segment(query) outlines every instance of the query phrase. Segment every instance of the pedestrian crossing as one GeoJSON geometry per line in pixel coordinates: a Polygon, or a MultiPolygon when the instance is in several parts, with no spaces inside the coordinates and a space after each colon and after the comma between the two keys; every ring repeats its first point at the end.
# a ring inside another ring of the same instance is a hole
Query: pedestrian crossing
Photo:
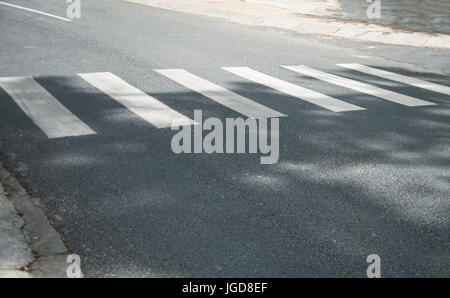
{"type": "Polygon", "coordinates": [[[179,83],[184,86],[197,92],[207,97],[220,104],[246,116],[252,118],[261,118],[282,117],[287,116],[283,114],[251,100],[199,77],[181,69],[170,69],[162,70],[155,70],[161,74],[179,83]]]}
{"type": "Polygon", "coordinates": [[[401,75],[386,71],[363,65],[356,63],[351,63],[349,64],[336,64],[339,66],[354,70],[365,73],[371,75],[406,84],[416,87],[429,90],[435,92],[450,95],[450,87],[445,86],[425,81],[419,79],[401,75]]]}
{"type": "Polygon", "coordinates": [[[100,73],[87,73],[77,74],[83,79],[109,96],[146,121],[152,124],[158,128],[163,128],[170,127],[175,119],[180,126],[193,124],[193,120],[181,114],[154,98],[150,96],[126,82],[112,73],[106,72],[100,73]]]}
{"type": "Polygon", "coordinates": [[[320,80],[351,89],[355,90],[359,92],[367,94],[387,100],[392,102],[411,107],[433,105],[435,104],[429,102],[408,96],[388,90],[380,88],[364,83],[327,73],[313,69],[309,67],[300,65],[301,66],[281,66],[284,68],[294,72],[313,77],[320,80]]]}
{"type": "Polygon", "coordinates": [[[31,77],[4,77],[0,79],[0,87],[6,91],[17,104],[49,138],[54,138],[95,134],[96,133],[74,115],[45,89],[31,77]]]}
{"type": "Polygon", "coordinates": [[[260,84],[277,90],[281,92],[311,103],[332,111],[337,112],[349,111],[364,110],[364,108],[351,104],[345,102],[320,93],[299,86],[267,75],[260,72],[258,72],[247,67],[232,67],[230,68],[222,68],[225,70],[242,77],[260,84]]]}
{"type": "MultiPolygon", "coordinates": [[[[27,116],[50,138],[56,138],[92,135],[97,133],[76,116],[32,77],[0,77],[0,88],[4,90],[27,116]]],[[[193,120],[132,85],[113,73],[107,72],[79,73],[79,77],[145,121],[158,128],[169,128],[174,123],[185,126],[197,124],[193,120]]],[[[288,117],[283,113],[260,103],[257,98],[251,99],[247,98],[184,69],[156,69],[156,73],[229,109],[250,118],[271,118],[288,117]]],[[[285,81],[247,67],[223,67],[222,69],[238,77],[272,89],[276,91],[307,103],[336,113],[360,111],[366,110],[364,101],[356,105],[304,87],[296,83],[285,81]]],[[[388,90],[365,83],[301,65],[295,66],[280,66],[284,69],[335,85],[350,89],[408,107],[432,106],[434,103],[388,90]]],[[[337,66],[374,76],[393,81],[445,95],[450,95],[450,87],[402,75],[355,63],[337,64],[337,66]]],[[[295,113],[294,109],[289,109],[290,113],[295,113]]]]}

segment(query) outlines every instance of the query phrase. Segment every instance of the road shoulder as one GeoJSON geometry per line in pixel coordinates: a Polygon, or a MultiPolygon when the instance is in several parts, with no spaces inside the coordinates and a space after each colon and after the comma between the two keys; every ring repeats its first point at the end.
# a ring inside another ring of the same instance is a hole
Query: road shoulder
{"type": "Polygon", "coordinates": [[[68,265],[66,261],[69,252],[58,233],[53,227],[45,215],[40,204],[38,199],[30,196],[13,175],[11,175],[0,163],[0,277],[6,278],[11,277],[42,277],[61,278],[66,277],[66,269],[68,265]]]}

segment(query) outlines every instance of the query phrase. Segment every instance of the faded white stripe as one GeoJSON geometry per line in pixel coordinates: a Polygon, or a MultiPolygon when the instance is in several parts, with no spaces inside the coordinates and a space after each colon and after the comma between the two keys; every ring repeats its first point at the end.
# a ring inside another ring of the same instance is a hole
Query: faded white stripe
{"type": "Polygon", "coordinates": [[[365,110],[364,108],[344,102],[340,100],[296,85],[270,76],[247,67],[227,67],[223,69],[239,76],[282,92],[332,111],[335,112],[365,110]]]}
{"type": "Polygon", "coordinates": [[[96,133],[74,115],[46,90],[31,77],[8,77],[6,78],[0,78],[0,87],[6,91],[18,105],[45,134],[50,138],[56,138],[72,136],[90,135],[96,133]]]}
{"type": "Polygon", "coordinates": [[[335,75],[316,70],[306,66],[301,65],[299,66],[281,66],[284,68],[305,75],[337,85],[345,87],[351,89],[380,98],[403,105],[410,106],[410,107],[417,106],[421,106],[436,105],[433,103],[429,102],[419,99],[398,93],[380,88],[367,84],[335,75]]]}
{"type": "Polygon", "coordinates": [[[153,97],[150,96],[111,73],[107,72],[101,72],[99,73],[89,73],[77,74],[83,79],[109,96],[146,121],[159,128],[171,127],[174,120],[176,120],[177,125],[190,125],[194,124],[194,121],[174,110],[153,97]]]}
{"type": "Polygon", "coordinates": [[[17,5],[1,1],[0,0],[0,5],[3,5],[19,9],[24,10],[38,14],[44,15],[50,17],[55,18],[60,20],[69,22],[73,20],[66,18],[58,16],[40,11],[33,9],[17,5]]]}
{"type": "Polygon", "coordinates": [[[372,75],[403,83],[420,88],[425,89],[439,93],[450,95],[450,87],[418,79],[386,71],[374,68],[356,63],[351,63],[349,64],[336,64],[339,66],[358,71],[372,75]]]}
{"type": "Polygon", "coordinates": [[[285,115],[233,92],[188,72],[182,69],[161,69],[156,71],[161,74],[190,89],[191,89],[209,98],[218,103],[227,107],[248,117],[255,118],[285,117],[285,115]]]}

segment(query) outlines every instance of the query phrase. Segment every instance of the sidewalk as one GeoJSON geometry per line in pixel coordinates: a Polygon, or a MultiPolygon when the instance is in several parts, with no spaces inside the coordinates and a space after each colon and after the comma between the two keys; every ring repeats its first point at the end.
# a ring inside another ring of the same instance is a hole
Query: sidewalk
{"type": "Polygon", "coordinates": [[[40,207],[37,199],[30,197],[13,176],[0,164],[0,278],[19,278],[42,277],[66,277],[66,271],[69,264],[66,263],[68,252],[58,233],[54,229],[51,225],[40,207]]]}
{"type": "Polygon", "coordinates": [[[297,13],[307,15],[311,15],[332,16],[334,12],[340,11],[341,9],[340,0],[243,0],[247,2],[261,4],[274,7],[283,8],[297,13]]]}
{"type": "Polygon", "coordinates": [[[12,204],[7,198],[2,184],[0,182],[0,277],[32,277],[26,270],[26,266],[34,260],[31,250],[29,247],[21,230],[24,224],[23,219],[17,215],[17,213],[12,204]]]}
{"type": "MultiPolygon", "coordinates": [[[[302,13],[298,13],[301,2],[297,1],[295,7],[286,6],[284,8],[266,4],[272,0],[249,0],[253,2],[238,0],[217,0],[213,1],[207,0],[128,0],[126,1],[177,11],[191,13],[224,19],[228,21],[247,25],[268,27],[291,30],[301,34],[318,34],[341,38],[349,38],[364,41],[377,42],[389,44],[446,49],[450,49],[450,34],[429,33],[395,29],[385,26],[360,22],[341,20],[322,15],[328,10],[333,9],[333,1],[312,4],[311,1],[304,1],[305,5],[302,13]]],[[[286,4],[286,1],[279,1],[286,4]]]]}

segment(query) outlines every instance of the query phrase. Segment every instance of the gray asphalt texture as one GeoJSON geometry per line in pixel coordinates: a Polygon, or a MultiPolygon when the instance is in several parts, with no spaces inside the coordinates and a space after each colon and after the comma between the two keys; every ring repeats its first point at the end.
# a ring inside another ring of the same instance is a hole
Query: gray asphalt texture
{"type": "MultiPolygon", "coordinates": [[[[117,0],[82,1],[82,18],[70,23],[6,7],[0,7],[0,76],[32,76],[80,119],[96,131],[98,135],[50,139],[23,113],[6,92],[0,89],[0,154],[33,195],[44,198],[47,212],[71,251],[81,256],[83,271],[90,277],[366,277],[368,254],[377,254],[381,257],[383,277],[450,277],[450,271],[450,117],[450,96],[444,95],[340,68],[334,64],[356,62],[450,86],[450,76],[440,73],[450,71],[448,52],[323,39],[228,23],[211,18],[173,12],[117,0]],[[237,117],[241,115],[177,84],[152,70],[164,68],[182,68],[287,115],[280,122],[280,161],[273,165],[259,165],[259,154],[174,154],[169,146],[174,132],[169,129],[157,129],[78,77],[76,73],[109,71],[190,118],[195,109],[202,109],[204,117],[237,117]],[[238,77],[221,69],[230,66],[245,66],[366,108],[364,112],[334,113],[238,77]],[[278,66],[301,64],[434,102],[436,106],[410,108],[284,70],[278,66]]],[[[9,2],[65,16],[65,1],[21,0],[9,2]]]]}

